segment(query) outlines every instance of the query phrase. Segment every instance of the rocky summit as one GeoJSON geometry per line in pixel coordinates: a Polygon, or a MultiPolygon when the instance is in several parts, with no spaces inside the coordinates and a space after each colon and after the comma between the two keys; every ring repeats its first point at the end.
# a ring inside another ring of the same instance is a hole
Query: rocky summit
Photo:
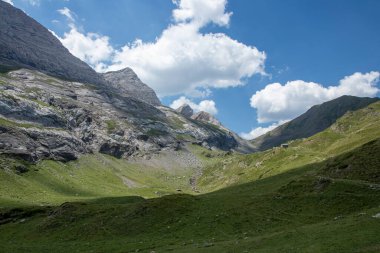
{"type": "Polygon", "coordinates": [[[136,98],[146,103],[156,106],[161,105],[161,104],[154,90],[140,80],[139,78],[131,68],[127,68],[117,71],[113,71],[102,74],[104,78],[108,83],[111,86],[126,96],[136,98]]]}
{"type": "Polygon", "coordinates": [[[176,111],[183,115],[184,116],[188,118],[191,118],[189,117],[193,116],[194,112],[192,108],[187,104],[185,104],[176,109],[176,111]]]}
{"type": "Polygon", "coordinates": [[[206,122],[217,126],[221,126],[221,124],[214,116],[209,113],[202,111],[200,111],[192,116],[191,118],[195,120],[200,121],[206,122]]]}
{"type": "Polygon", "coordinates": [[[66,80],[77,81],[85,83],[100,84],[104,83],[101,77],[88,65],[72,55],[50,31],[20,10],[7,3],[0,1],[0,68],[4,70],[9,70],[21,68],[25,68],[37,70],[48,75],[66,80]]]}

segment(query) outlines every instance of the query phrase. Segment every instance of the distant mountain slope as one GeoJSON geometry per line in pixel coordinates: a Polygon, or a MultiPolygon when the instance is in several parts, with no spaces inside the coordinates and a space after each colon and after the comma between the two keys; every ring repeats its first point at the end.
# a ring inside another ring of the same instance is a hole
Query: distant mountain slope
{"type": "Polygon", "coordinates": [[[126,68],[121,70],[108,72],[103,74],[102,75],[106,81],[108,81],[109,85],[113,87],[119,91],[124,95],[129,97],[133,97],[149,104],[157,106],[157,105],[161,105],[160,101],[157,96],[154,90],[140,80],[139,78],[131,68],[126,68]]]}
{"type": "Polygon", "coordinates": [[[253,140],[250,142],[259,150],[265,150],[280,145],[289,141],[301,138],[306,138],[324,130],[336,122],[336,120],[344,115],[347,111],[354,111],[363,108],[372,103],[379,101],[379,98],[362,98],[351,96],[343,96],[319,105],[315,105],[306,112],[300,116],[253,140]]]}
{"type": "Polygon", "coordinates": [[[23,68],[37,70],[49,75],[67,80],[96,84],[102,84],[103,82],[100,76],[88,65],[72,55],[50,31],[20,10],[7,3],[0,1],[0,70],[4,70],[23,68]]]}
{"type": "MultiPolygon", "coordinates": [[[[212,164],[203,170],[202,176],[198,180],[198,188],[201,192],[223,188],[231,185],[240,184],[265,178],[299,167],[309,164],[323,161],[334,156],[340,155],[364,144],[380,138],[380,101],[378,101],[358,110],[347,113],[341,117],[332,125],[328,128],[310,137],[289,142],[288,148],[283,148],[277,147],[269,150],[248,155],[222,158],[215,157],[216,163],[212,164]]],[[[348,163],[343,167],[336,166],[335,173],[342,174],[349,173],[350,166],[357,157],[347,158],[348,163]]],[[[367,166],[377,166],[367,160],[368,164],[362,164],[362,169],[367,171],[367,166]]],[[[372,156],[379,156],[378,151],[373,151],[372,156]]],[[[363,171],[363,175],[368,173],[363,171]]]]}

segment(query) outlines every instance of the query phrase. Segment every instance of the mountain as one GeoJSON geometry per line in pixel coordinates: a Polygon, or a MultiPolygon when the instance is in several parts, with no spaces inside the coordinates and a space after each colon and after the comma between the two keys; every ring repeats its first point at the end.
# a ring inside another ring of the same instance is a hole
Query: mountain
{"type": "Polygon", "coordinates": [[[20,10],[7,3],[0,1],[0,70],[9,70],[22,68],[26,68],[40,71],[51,76],[60,78],[66,80],[77,81],[85,83],[99,84],[103,84],[102,78],[88,65],[72,55],[50,31],[20,10]]]}
{"type": "Polygon", "coordinates": [[[24,69],[20,69],[0,75],[0,152],[4,154],[15,155],[34,162],[44,159],[49,159],[67,161],[75,159],[82,155],[97,152],[112,155],[116,157],[147,156],[166,150],[176,151],[180,149],[186,150],[186,146],[190,143],[197,143],[205,147],[226,150],[237,150],[245,152],[252,152],[250,145],[226,129],[212,125],[206,122],[187,118],[178,113],[173,109],[162,106],[155,107],[138,99],[128,96],[123,96],[115,92],[106,92],[94,85],[77,82],[71,82],[52,77],[36,71],[24,69]]]}
{"type": "Polygon", "coordinates": [[[230,151],[236,150],[246,152],[253,152],[251,145],[226,129],[216,127],[203,121],[189,119],[169,108],[162,106],[154,91],[140,80],[133,70],[129,68],[102,74],[98,74],[85,63],[73,56],[47,29],[18,9],[0,0],[0,67],[2,71],[0,78],[0,153],[17,156],[29,161],[36,162],[46,159],[69,161],[86,154],[99,152],[120,158],[143,157],[162,152],[183,150],[189,153],[187,145],[194,142],[205,147],[230,151]]]}
{"type": "Polygon", "coordinates": [[[123,95],[130,97],[136,98],[144,102],[152,105],[157,106],[161,105],[161,104],[154,90],[142,82],[131,68],[127,68],[117,71],[113,71],[102,74],[103,78],[108,82],[108,84],[117,90],[123,95]]]}
{"type": "Polygon", "coordinates": [[[202,111],[199,112],[191,116],[191,118],[195,120],[200,121],[206,122],[217,126],[221,126],[221,124],[214,116],[209,113],[202,111]]]}
{"type": "Polygon", "coordinates": [[[189,118],[192,116],[193,116],[194,112],[192,108],[187,104],[185,104],[176,109],[177,112],[186,117],[189,118]]]}
{"type": "Polygon", "coordinates": [[[151,167],[154,163],[139,165],[129,161],[99,154],[91,154],[70,162],[44,161],[35,165],[1,156],[0,183],[0,242],[4,252],[56,252],[275,252],[337,252],[341,253],[368,252],[378,252],[380,244],[378,239],[380,219],[380,138],[380,101],[357,111],[347,113],[329,128],[307,139],[294,141],[286,150],[281,148],[247,155],[238,155],[210,150],[194,145],[195,153],[205,164],[201,174],[196,168],[179,169],[167,163],[162,167],[151,167]],[[195,185],[200,193],[191,192],[190,182],[195,185]],[[17,172],[8,169],[17,162],[17,172]],[[63,244],[60,238],[66,238],[63,244]]]}
{"type": "Polygon", "coordinates": [[[296,118],[253,140],[250,142],[259,150],[265,150],[282,144],[292,140],[309,137],[317,133],[322,131],[332,125],[339,118],[349,111],[354,111],[365,107],[372,103],[379,101],[379,98],[363,98],[351,96],[343,96],[336,99],[311,107],[308,111],[296,118]]]}

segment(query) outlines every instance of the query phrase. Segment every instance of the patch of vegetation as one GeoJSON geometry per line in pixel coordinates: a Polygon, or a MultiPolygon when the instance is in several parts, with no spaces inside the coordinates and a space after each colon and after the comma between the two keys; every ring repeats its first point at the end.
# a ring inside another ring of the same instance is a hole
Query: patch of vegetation
{"type": "Polygon", "coordinates": [[[107,129],[108,133],[112,133],[113,131],[117,129],[117,122],[114,120],[106,120],[105,122],[107,126],[107,129]]]}
{"type": "Polygon", "coordinates": [[[196,139],[192,136],[188,134],[177,134],[176,137],[176,139],[186,141],[195,141],[196,139]]]}
{"type": "Polygon", "coordinates": [[[176,117],[171,117],[169,120],[170,126],[174,128],[175,129],[184,129],[183,124],[185,123],[182,120],[175,116],[176,117]]]}
{"type": "Polygon", "coordinates": [[[13,121],[6,119],[0,117],[0,124],[1,126],[12,127],[19,127],[28,128],[37,127],[37,128],[41,127],[41,126],[28,123],[21,123],[13,121]]]}

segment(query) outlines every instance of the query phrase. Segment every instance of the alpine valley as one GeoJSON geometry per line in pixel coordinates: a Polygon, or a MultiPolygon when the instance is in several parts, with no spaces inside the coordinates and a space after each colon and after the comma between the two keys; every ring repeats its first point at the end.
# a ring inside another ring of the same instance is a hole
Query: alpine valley
{"type": "Polygon", "coordinates": [[[154,90],[142,81],[131,68],[98,74],[88,65],[71,54],[51,32],[22,11],[0,0],[0,252],[256,252],[345,252],[380,252],[380,98],[343,96],[313,107],[298,117],[251,141],[245,140],[224,126],[212,115],[203,111],[196,112],[187,104],[175,110],[161,104],[154,90]]]}

